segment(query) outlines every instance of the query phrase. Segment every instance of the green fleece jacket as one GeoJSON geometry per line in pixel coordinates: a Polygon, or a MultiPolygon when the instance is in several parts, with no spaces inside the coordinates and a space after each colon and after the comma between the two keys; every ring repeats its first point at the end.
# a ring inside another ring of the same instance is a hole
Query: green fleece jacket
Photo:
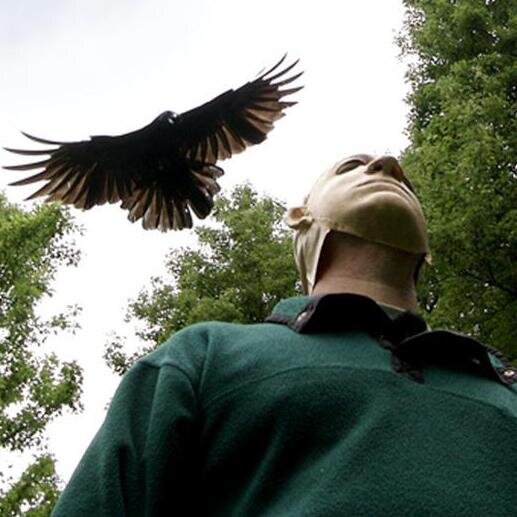
{"type": "MultiPolygon", "coordinates": [[[[347,324],[341,328],[321,322],[305,332],[298,324],[307,317],[308,296],[281,301],[275,310],[277,322],[243,325],[214,322],[198,324],[184,329],[154,352],[137,362],[122,380],[104,422],[84,456],[54,510],[54,517],[95,516],[344,516],[453,516],[516,517],[517,509],[517,384],[503,383],[472,370],[444,365],[416,363],[424,377],[418,381],[393,366],[406,364],[405,359],[395,361],[391,347],[381,346],[382,336],[347,324]]],[[[380,316],[370,306],[369,321],[380,316]]],[[[357,315],[348,310],[355,322],[357,315]]],[[[504,375],[513,376],[511,368],[504,375]]]]}

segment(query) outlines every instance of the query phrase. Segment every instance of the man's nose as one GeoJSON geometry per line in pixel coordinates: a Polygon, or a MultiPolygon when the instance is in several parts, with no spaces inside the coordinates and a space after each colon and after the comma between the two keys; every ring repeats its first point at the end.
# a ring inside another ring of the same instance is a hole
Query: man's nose
{"type": "Polygon", "coordinates": [[[371,174],[376,172],[383,171],[384,173],[393,177],[399,181],[402,181],[404,177],[404,173],[397,159],[392,156],[387,155],[377,158],[368,164],[366,171],[367,174],[371,174]]]}

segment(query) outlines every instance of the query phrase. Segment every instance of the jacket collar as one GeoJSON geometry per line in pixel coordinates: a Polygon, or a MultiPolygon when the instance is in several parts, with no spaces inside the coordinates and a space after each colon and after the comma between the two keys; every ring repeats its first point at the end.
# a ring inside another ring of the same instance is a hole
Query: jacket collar
{"type": "Polygon", "coordinates": [[[361,295],[349,293],[334,293],[318,296],[303,296],[284,300],[275,307],[272,314],[266,321],[286,324],[293,330],[300,333],[335,332],[346,330],[364,330],[375,336],[389,336],[391,341],[399,341],[408,336],[426,331],[427,327],[425,320],[416,314],[409,311],[394,314],[390,310],[390,315],[376,302],[371,298],[361,295]]]}
{"type": "Polygon", "coordinates": [[[283,324],[299,334],[322,333],[361,330],[371,335],[382,346],[391,352],[393,369],[398,373],[419,382],[423,382],[423,367],[432,364],[473,373],[507,385],[517,382],[517,369],[509,366],[498,352],[468,336],[459,333],[443,330],[429,331],[424,319],[409,311],[389,316],[379,304],[369,297],[350,293],[335,293],[318,296],[301,296],[284,300],[278,304],[266,322],[283,324]]]}

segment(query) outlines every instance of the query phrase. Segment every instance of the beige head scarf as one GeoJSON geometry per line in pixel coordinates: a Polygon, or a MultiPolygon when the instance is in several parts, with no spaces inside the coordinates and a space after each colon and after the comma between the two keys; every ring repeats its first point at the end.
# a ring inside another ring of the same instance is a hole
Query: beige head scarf
{"type": "Polygon", "coordinates": [[[397,160],[389,155],[375,159],[371,156],[363,154],[353,156],[340,161],[320,176],[302,206],[289,209],[286,218],[287,224],[295,230],[294,241],[295,258],[305,293],[311,293],[315,283],[320,254],[327,234],[332,230],[347,233],[366,240],[390,246],[411,253],[425,255],[430,262],[430,252],[425,219],[418,199],[397,160]]]}

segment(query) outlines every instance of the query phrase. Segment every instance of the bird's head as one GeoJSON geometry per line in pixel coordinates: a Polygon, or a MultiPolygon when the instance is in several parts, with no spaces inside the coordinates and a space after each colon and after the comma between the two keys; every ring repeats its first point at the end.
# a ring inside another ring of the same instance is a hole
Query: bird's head
{"type": "Polygon", "coordinates": [[[172,111],[165,111],[159,115],[156,120],[162,121],[166,121],[171,124],[174,124],[176,119],[178,118],[178,114],[172,111]]]}

